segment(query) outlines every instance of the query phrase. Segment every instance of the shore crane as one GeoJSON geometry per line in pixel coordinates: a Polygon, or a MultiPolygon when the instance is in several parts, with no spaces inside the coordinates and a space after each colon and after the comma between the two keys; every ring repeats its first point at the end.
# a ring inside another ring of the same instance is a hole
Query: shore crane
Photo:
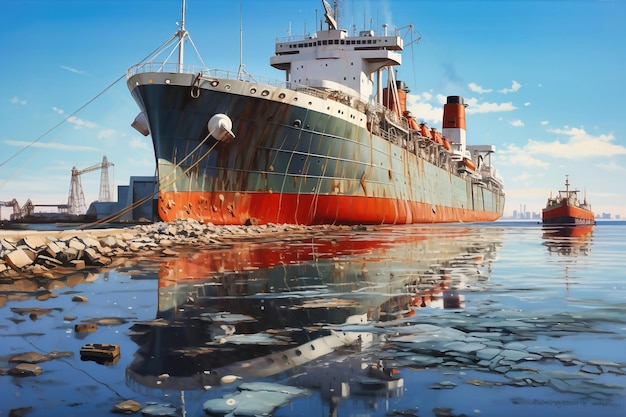
{"type": "Polygon", "coordinates": [[[102,162],[91,166],[81,170],[79,170],[74,166],[71,171],[71,178],[68,202],[68,213],[76,215],[85,214],[86,210],[86,207],[83,190],[80,178],[80,175],[97,170],[102,170],[101,177],[99,195],[98,201],[103,202],[107,202],[111,201],[110,187],[109,185],[108,168],[115,165],[113,163],[109,162],[106,156],[104,156],[102,162]]]}
{"type": "MultiPolygon", "coordinates": [[[[22,218],[27,216],[31,216],[34,212],[34,206],[29,198],[22,208],[18,202],[15,198],[11,201],[0,201],[0,207],[10,207],[13,209],[13,213],[10,216],[10,220],[18,220],[22,218]]],[[[2,220],[2,216],[0,214],[0,220],[2,220]]]]}

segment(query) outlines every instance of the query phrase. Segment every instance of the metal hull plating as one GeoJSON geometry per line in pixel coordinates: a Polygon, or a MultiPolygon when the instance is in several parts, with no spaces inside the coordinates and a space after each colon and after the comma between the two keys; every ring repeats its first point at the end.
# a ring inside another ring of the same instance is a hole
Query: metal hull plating
{"type": "Polygon", "coordinates": [[[595,224],[595,221],[593,212],[581,208],[568,205],[565,203],[561,203],[563,204],[543,210],[542,215],[543,224],[556,225],[591,225],[595,224]]]}
{"type": "Polygon", "coordinates": [[[339,101],[291,89],[236,80],[199,77],[193,74],[144,72],[131,75],[128,80],[129,89],[146,117],[157,161],[159,181],[159,215],[165,222],[180,218],[191,218],[216,224],[277,223],[318,224],[392,224],[494,221],[502,216],[505,195],[466,174],[461,175],[439,162],[440,154],[410,143],[398,143],[373,133],[364,110],[339,101]],[[219,142],[209,135],[207,124],[212,115],[226,112],[233,121],[232,130],[236,136],[231,142],[219,142]]]}

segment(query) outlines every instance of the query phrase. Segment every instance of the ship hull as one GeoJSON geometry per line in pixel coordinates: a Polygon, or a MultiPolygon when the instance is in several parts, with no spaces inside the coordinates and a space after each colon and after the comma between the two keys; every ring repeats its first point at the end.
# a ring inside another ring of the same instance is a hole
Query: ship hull
{"type": "Polygon", "coordinates": [[[561,204],[547,209],[543,209],[542,214],[542,218],[543,224],[556,225],[566,225],[570,226],[579,225],[591,225],[595,224],[594,214],[591,211],[565,204],[561,204]]]}
{"type": "Polygon", "coordinates": [[[254,224],[277,223],[314,224],[392,224],[493,221],[501,217],[504,206],[504,194],[467,175],[463,176],[437,162],[441,157],[404,143],[395,143],[372,132],[371,125],[363,110],[342,102],[286,88],[228,79],[198,77],[193,74],[159,73],[137,73],[128,79],[128,86],[145,116],[154,147],[160,184],[158,206],[160,218],[165,221],[187,218],[218,224],[254,224]],[[233,141],[218,142],[209,134],[207,123],[215,114],[225,114],[232,122],[233,141]]]}

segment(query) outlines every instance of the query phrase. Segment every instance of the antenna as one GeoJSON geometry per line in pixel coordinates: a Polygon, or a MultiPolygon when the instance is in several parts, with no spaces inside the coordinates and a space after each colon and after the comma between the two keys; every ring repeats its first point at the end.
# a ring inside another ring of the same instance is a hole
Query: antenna
{"type": "Polygon", "coordinates": [[[239,62],[240,60],[237,78],[239,80],[243,80],[243,76],[244,74],[248,76],[251,76],[244,69],[245,65],[243,63],[243,20],[242,16],[243,12],[242,0],[240,0],[240,47],[239,62]]]}
{"type": "Polygon", "coordinates": [[[240,45],[239,62],[238,79],[241,79],[241,76],[244,70],[243,69],[244,65],[243,64],[243,29],[242,8],[242,0],[240,0],[240,45]]]}

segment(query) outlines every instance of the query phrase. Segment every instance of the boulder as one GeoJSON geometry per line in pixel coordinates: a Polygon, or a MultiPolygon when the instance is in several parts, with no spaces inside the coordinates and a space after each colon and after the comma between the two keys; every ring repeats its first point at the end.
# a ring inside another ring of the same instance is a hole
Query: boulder
{"type": "Polygon", "coordinates": [[[4,260],[12,269],[16,270],[20,270],[27,266],[32,264],[34,262],[24,249],[16,249],[12,251],[5,255],[4,260]]]}

